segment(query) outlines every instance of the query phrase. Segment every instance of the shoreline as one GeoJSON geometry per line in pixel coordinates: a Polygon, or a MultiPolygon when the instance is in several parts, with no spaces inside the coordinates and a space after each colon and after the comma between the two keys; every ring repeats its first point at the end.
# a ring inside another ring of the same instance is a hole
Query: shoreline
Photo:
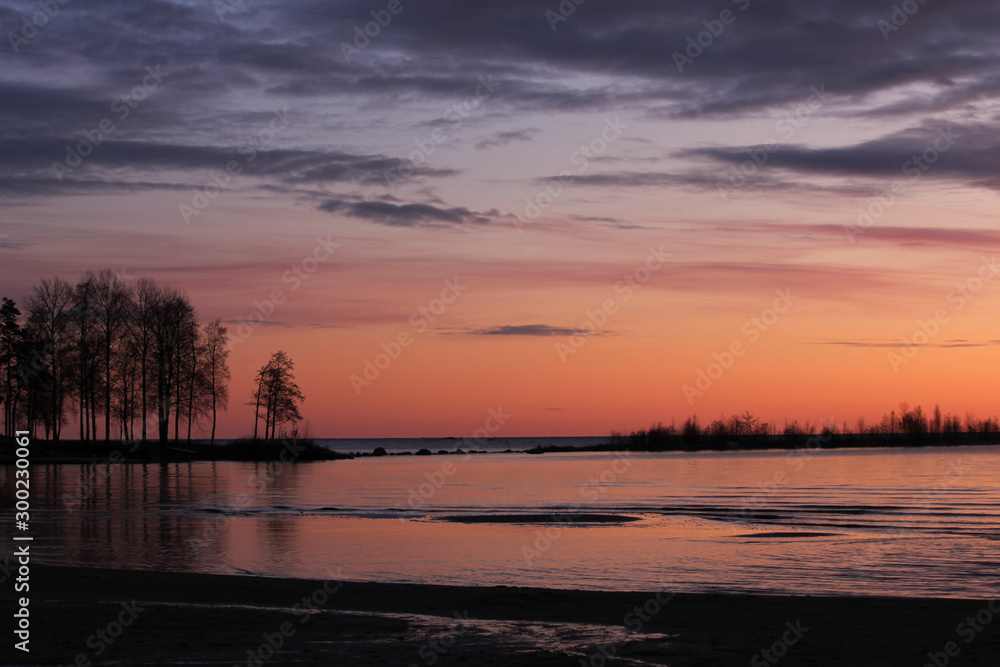
{"type": "MultiPolygon", "coordinates": [[[[1000,654],[1000,613],[967,643],[955,628],[988,607],[989,599],[975,600],[870,597],[804,597],[658,591],[627,593],[528,588],[452,586],[337,581],[335,573],[326,581],[234,575],[112,570],[31,564],[32,653],[17,656],[25,664],[74,664],[80,654],[92,664],[115,660],[153,664],[259,665],[251,659],[280,647],[271,664],[376,664],[601,665],[687,665],[770,664],[761,651],[785,651],[788,665],[924,664],[953,641],[960,652],[947,664],[996,664],[1000,654]],[[116,618],[130,623],[107,645],[95,633],[105,628],[116,633],[116,618]]],[[[15,593],[5,585],[0,596],[9,609],[15,593]]]]}
{"type": "MultiPolygon", "coordinates": [[[[919,450],[936,447],[1000,446],[1000,441],[975,434],[967,434],[958,438],[929,436],[921,438],[859,436],[848,434],[831,436],[823,440],[818,436],[775,437],[742,441],[687,443],[679,440],[666,446],[642,446],[611,441],[590,445],[558,445],[538,446],[528,449],[485,450],[479,449],[432,450],[425,448],[415,451],[387,451],[379,445],[369,452],[343,452],[328,449],[316,443],[317,438],[247,441],[238,439],[214,444],[180,441],[163,444],[157,441],[97,440],[31,440],[31,463],[60,464],[120,463],[160,463],[201,461],[300,462],[407,456],[431,456],[481,454],[532,454],[605,452],[656,453],[726,453],[780,451],[795,452],[871,449],[894,450],[919,450]]],[[[0,436],[0,465],[14,463],[15,440],[0,436]]],[[[375,444],[382,439],[371,439],[375,444]]]]}

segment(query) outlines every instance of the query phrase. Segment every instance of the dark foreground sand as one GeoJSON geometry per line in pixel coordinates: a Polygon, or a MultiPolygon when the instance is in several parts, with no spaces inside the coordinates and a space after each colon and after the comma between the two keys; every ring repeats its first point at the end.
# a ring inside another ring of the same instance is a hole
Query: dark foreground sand
{"type": "MultiPolygon", "coordinates": [[[[31,654],[14,651],[9,632],[1,653],[3,664],[104,664],[291,665],[530,665],[920,665],[933,664],[927,653],[937,654],[937,665],[1000,665],[1000,614],[989,611],[988,601],[679,594],[605,593],[512,588],[484,588],[362,583],[343,583],[304,580],[68,568],[33,565],[31,572],[31,654]],[[978,613],[988,624],[958,626],[978,613]],[[281,648],[275,653],[266,642],[266,636],[281,648]]],[[[9,580],[0,593],[7,622],[14,607],[9,580]]]]}

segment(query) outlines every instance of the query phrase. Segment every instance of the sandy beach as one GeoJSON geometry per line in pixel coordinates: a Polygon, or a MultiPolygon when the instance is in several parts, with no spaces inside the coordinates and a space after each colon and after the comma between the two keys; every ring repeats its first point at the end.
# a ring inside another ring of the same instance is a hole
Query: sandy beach
{"type": "MultiPolygon", "coordinates": [[[[996,664],[1000,656],[1000,621],[987,600],[753,596],[749,595],[673,594],[669,591],[610,593],[500,587],[464,587],[328,581],[60,567],[34,565],[31,572],[31,654],[5,649],[6,664],[185,664],[218,665],[302,664],[317,665],[769,665],[925,665],[936,655],[939,665],[996,664]]],[[[8,609],[14,592],[6,585],[1,593],[8,609]]]]}

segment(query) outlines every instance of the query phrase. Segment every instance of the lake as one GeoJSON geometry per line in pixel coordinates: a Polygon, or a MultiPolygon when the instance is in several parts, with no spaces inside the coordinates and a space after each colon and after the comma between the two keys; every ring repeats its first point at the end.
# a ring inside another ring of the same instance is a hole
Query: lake
{"type": "MultiPolygon", "coordinates": [[[[325,578],[330,571],[348,579],[446,584],[515,585],[600,590],[653,590],[995,598],[1000,590],[1000,447],[952,447],[925,449],[668,453],[593,453],[400,456],[292,464],[225,462],[146,464],[41,465],[32,467],[32,553],[38,561],[67,565],[325,578]]],[[[3,467],[3,522],[13,522],[13,467],[3,467]]]]}

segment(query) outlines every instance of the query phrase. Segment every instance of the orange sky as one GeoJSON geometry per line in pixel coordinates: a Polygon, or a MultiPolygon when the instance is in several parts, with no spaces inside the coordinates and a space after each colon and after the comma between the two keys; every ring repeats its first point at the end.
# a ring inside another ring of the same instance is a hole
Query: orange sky
{"type": "Polygon", "coordinates": [[[370,8],[355,1],[280,11],[264,2],[221,19],[205,8],[164,4],[160,20],[182,28],[165,36],[127,12],[109,8],[91,35],[56,20],[5,63],[0,84],[0,292],[20,302],[40,277],[58,274],[73,282],[83,270],[109,267],[186,289],[204,321],[221,317],[234,336],[232,402],[220,425],[223,437],[250,433],[252,414],[242,403],[254,372],[278,348],[291,355],[307,400],[303,410],[314,434],[328,437],[457,436],[471,433],[498,407],[512,415],[501,435],[595,435],[698,415],[703,422],[747,409],[771,422],[876,419],[903,401],[960,413],[993,414],[1000,324],[1000,287],[990,264],[1000,243],[995,221],[1000,131],[992,11],[976,6],[922,7],[903,30],[882,33],[877,9],[835,0],[745,13],[681,72],[673,56],[709,17],[698,3],[647,3],[583,8],[553,28],[535,5],[487,3],[458,9],[439,4],[412,11],[350,59],[338,45],[370,8]],[[116,127],[86,152],[81,146],[106,116],[116,127]],[[410,343],[393,359],[378,357],[401,336],[410,343]],[[88,153],[78,166],[56,172],[76,149],[88,153]],[[781,312],[769,312],[781,292],[795,297],[781,312]],[[940,319],[924,341],[920,323],[940,319]],[[131,101],[128,117],[120,118],[122,94],[131,101]],[[247,325],[261,307],[263,325],[247,325]]]}

